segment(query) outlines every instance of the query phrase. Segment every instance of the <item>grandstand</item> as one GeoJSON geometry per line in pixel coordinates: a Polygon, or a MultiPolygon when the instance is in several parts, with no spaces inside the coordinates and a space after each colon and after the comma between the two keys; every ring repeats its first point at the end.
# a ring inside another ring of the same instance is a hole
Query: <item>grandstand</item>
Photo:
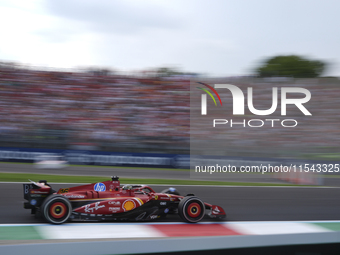
{"type": "Polygon", "coordinates": [[[189,146],[189,125],[187,121],[189,116],[188,81],[183,79],[169,80],[165,78],[144,78],[95,72],[75,72],[38,70],[5,63],[0,66],[0,118],[2,124],[0,128],[0,141],[2,146],[19,147],[67,149],[75,145],[86,145],[101,150],[139,152],[172,152],[187,153],[189,146]]]}
{"type": "MultiPolygon", "coordinates": [[[[125,152],[145,152],[189,154],[190,130],[190,82],[188,78],[177,76],[171,78],[167,77],[125,75],[109,72],[51,70],[35,69],[8,63],[0,63],[0,72],[0,142],[2,147],[48,148],[59,149],[82,148],[91,148],[95,150],[125,152]]],[[[285,80],[271,81],[249,77],[236,77],[219,80],[219,82],[228,82],[236,85],[245,91],[247,87],[254,87],[254,100],[256,107],[266,109],[271,102],[268,86],[296,86],[310,89],[313,98],[307,105],[313,116],[308,121],[298,114],[291,116],[303,124],[289,131],[283,128],[271,129],[226,129],[223,134],[216,130],[203,131],[205,137],[222,135],[225,145],[225,155],[231,156],[300,157],[317,154],[340,152],[339,105],[340,84],[338,79],[329,79],[285,80]]],[[[232,100],[231,95],[222,91],[221,95],[227,102],[232,100]]]]}

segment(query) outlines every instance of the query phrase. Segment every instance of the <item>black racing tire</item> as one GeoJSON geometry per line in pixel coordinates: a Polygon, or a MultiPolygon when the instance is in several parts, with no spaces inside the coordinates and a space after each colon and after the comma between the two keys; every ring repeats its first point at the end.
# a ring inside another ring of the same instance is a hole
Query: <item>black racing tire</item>
{"type": "Polygon", "coordinates": [[[205,206],[203,201],[197,197],[192,196],[188,196],[183,198],[180,202],[178,206],[178,213],[181,218],[185,221],[191,223],[196,223],[203,219],[205,215],[205,206]]]}
{"type": "Polygon", "coordinates": [[[53,224],[61,224],[67,221],[71,215],[72,211],[72,206],[69,200],[63,196],[61,195],[59,195],[53,194],[46,198],[41,207],[41,212],[45,220],[53,224]]]}

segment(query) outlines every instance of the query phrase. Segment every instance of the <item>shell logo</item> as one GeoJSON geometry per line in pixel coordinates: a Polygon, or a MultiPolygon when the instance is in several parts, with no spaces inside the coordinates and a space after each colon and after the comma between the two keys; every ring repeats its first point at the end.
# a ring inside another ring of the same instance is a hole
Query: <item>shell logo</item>
{"type": "Polygon", "coordinates": [[[124,211],[129,211],[135,208],[136,207],[135,202],[131,200],[126,200],[128,201],[125,201],[123,205],[124,211]]]}

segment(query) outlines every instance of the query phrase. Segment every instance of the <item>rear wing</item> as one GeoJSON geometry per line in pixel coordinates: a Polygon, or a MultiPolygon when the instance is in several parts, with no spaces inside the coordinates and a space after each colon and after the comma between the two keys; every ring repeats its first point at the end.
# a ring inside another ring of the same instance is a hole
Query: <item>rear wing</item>
{"type": "Polygon", "coordinates": [[[55,192],[47,183],[47,181],[43,180],[42,180],[37,183],[35,182],[30,180],[31,183],[27,183],[23,184],[23,195],[25,200],[28,200],[28,203],[26,201],[27,206],[25,208],[39,207],[46,198],[47,197],[51,194],[55,192]]]}
{"type": "Polygon", "coordinates": [[[23,184],[23,191],[24,199],[29,200],[29,193],[30,195],[29,191],[32,189],[37,189],[40,187],[36,185],[31,183],[32,184],[23,184]]]}

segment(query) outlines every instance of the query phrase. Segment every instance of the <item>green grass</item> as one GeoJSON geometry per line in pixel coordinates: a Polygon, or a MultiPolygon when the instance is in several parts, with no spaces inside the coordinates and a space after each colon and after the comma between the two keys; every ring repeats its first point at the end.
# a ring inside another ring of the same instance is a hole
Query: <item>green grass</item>
{"type": "MultiPolygon", "coordinates": [[[[68,167],[90,167],[99,168],[97,167],[103,168],[116,169],[120,169],[147,170],[170,171],[185,171],[190,172],[190,169],[170,168],[161,168],[141,167],[133,167],[113,166],[89,165],[69,165],[68,167]]],[[[240,172],[236,174],[249,174],[268,175],[272,173],[265,172],[267,173],[255,172],[240,172]]],[[[12,162],[0,162],[0,164],[20,164],[33,165],[33,163],[12,162]]]]}
{"type": "Polygon", "coordinates": [[[330,161],[339,160],[340,158],[340,153],[315,153],[313,154],[309,154],[303,155],[305,158],[310,159],[319,160],[317,159],[324,160],[332,160],[330,161]]]}
{"type": "MultiPolygon", "coordinates": [[[[50,183],[92,183],[105,181],[110,179],[110,178],[95,176],[82,176],[60,175],[38,174],[16,173],[0,173],[0,182],[28,182],[28,178],[33,181],[46,180],[50,183]]],[[[216,185],[229,186],[299,186],[301,185],[287,184],[260,183],[236,182],[209,181],[186,180],[164,179],[152,179],[124,178],[120,178],[121,184],[157,184],[180,185],[211,185],[218,186],[216,185]]]]}
{"type": "Polygon", "coordinates": [[[163,171],[161,170],[174,171],[190,171],[190,169],[171,168],[156,168],[148,167],[150,168],[144,167],[133,167],[115,166],[109,166],[91,165],[71,165],[69,166],[82,167],[100,167],[112,168],[127,169],[144,170],[158,170],[163,171]]]}

